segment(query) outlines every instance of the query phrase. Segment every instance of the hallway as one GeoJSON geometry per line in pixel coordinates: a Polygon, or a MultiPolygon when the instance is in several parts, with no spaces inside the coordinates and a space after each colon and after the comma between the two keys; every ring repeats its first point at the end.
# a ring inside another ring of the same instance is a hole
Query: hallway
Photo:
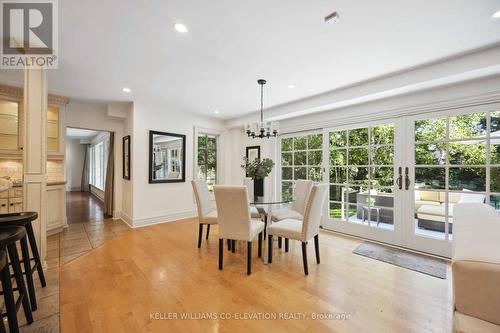
{"type": "Polygon", "coordinates": [[[103,202],[88,192],[72,191],[74,192],[66,192],[66,206],[67,218],[68,224],[91,222],[104,221],[104,211],[103,202]]]}

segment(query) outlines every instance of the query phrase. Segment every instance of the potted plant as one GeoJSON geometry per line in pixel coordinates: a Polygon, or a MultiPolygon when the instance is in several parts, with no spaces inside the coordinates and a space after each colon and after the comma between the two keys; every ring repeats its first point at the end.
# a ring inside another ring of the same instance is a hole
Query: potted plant
{"type": "Polygon", "coordinates": [[[245,157],[243,159],[244,163],[240,166],[245,170],[246,176],[252,178],[254,185],[254,198],[264,195],[264,178],[268,176],[271,172],[274,166],[274,162],[269,158],[259,159],[257,158],[252,161],[245,157]]]}

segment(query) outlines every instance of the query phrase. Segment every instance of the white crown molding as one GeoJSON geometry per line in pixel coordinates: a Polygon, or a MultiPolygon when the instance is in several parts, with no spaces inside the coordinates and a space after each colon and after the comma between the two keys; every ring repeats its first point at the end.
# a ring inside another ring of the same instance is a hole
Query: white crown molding
{"type": "MultiPolygon", "coordinates": [[[[427,103],[416,105],[376,111],[362,115],[363,121],[373,121],[397,117],[436,112],[475,106],[491,104],[496,103],[500,103],[500,90],[495,90],[490,92],[461,98],[453,99],[431,103],[427,103]]],[[[355,118],[351,115],[347,115],[342,117],[336,117],[333,119],[324,119],[320,121],[310,122],[304,122],[300,125],[284,126],[280,129],[281,134],[305,131],[310,130],[314,130],[336,126],[350,124],[354,122],[360,122],[359,118],[355,118]]]]}
{"type": "Polygon", "coordinates": [[[193,210],[192,211],[188,211],[177,213],[159,216],[146,218],[133,219],[132,228],[139,228],[148,226],[153,225],[165,223],[172,222],[183,219],[197,217],[197,212],[193,210]]]}

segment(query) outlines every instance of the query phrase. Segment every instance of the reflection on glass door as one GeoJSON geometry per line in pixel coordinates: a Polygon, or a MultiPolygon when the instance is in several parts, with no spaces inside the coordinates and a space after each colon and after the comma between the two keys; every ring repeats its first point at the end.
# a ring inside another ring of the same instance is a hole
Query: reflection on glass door
{"type": "Polygon", "coordinates": [[[446,255],[450,254],[453,231],[453,207],[458,203],[476,202],[489,204],[499,210],[500,186],[500,112],[479,112],[456,115],[447,115],[439,117],[416,117],[410,121],[409,133],[414,132],[414,186],[411,201],[412,210],[411,226],[408,239],[412,246],[421,250],[446,255]],[[435,246],[431,245],[432,240],[438,240],[442,244],[435,246]],[[418,238],[425,239],[419,243],[418,238]]]}
{"type": "Polygon", "coordinates": [[[334,130],[328,132],[329,145],[328,149],[329,161],[328,167],[330,188],[329,197],[329,218],[337,223],[330,224],[336,230],[352,233],[354,227],[364,236],[369,237],[371,233],[376,238],[373,229],[394,231],[395,227],[394,167],[395,145],[395,123],[389,123],[353,128],[334,130]]]}

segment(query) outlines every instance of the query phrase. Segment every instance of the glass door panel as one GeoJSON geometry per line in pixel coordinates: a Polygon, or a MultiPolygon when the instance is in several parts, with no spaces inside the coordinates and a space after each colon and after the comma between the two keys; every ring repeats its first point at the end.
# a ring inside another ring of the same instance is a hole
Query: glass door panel
{"type": "Polygon", "coordinates": [[[500,210],[498,200],[500,193],[500,175],[497,171],[499,165],[497,144],[500,143],[499,118],[500,112],[484,112],[472,112],[455,115],[449,114],[431,117],[427,116],[408,117],[407,133],[414,133],[409,146],[411,150],[408,160],[412,163],[411,174],[413,182],[412,190],[407,198],[407,204],[410,208],[411,218],[406,228],[405,242],[407,246],[423,251],[446,256],[451,256],[451,242],[453,238],[453,209],[456,204],[470,202],[487,203],[500,210]]]}
{"type": "Polygon", "coordinates": [[[396,148],[395,139],[396,125],[393,121],[389,123],[371,124],[364,126],[352,126],[344,128],[325,130],[325,154],[327,173],[325,179],[330,183],[328,214],[329,219],[323,227],[384,241],[392,240],[396,243],[400,243],[399,236],[394,234],[395,226],[395,160],[396,148]]]}

